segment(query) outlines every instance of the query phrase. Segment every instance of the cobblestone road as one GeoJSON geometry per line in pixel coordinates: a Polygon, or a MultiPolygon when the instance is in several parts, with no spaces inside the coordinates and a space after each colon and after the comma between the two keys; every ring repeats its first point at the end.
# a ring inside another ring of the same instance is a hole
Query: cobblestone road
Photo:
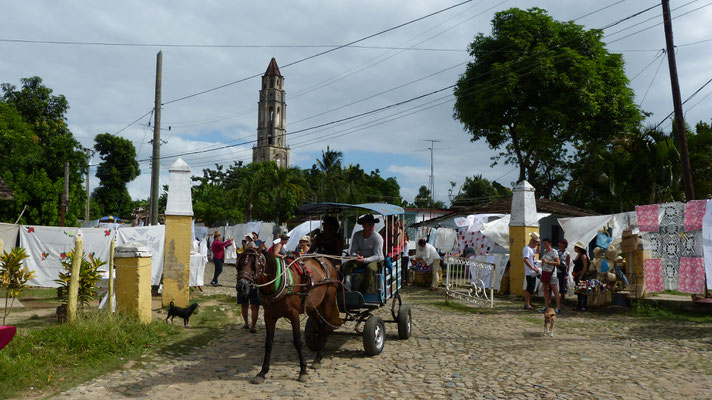
{"type": "MultiPolygon", "coordinates": [[[[712,398],[712,323],[700,323],[643,319],[624,315],[599,313],[577,314],[567,308],[558,320],[554,338],[543,336],[543,317],[538,313],[520,309],[521,303],[498,298],[492,313],[463,312],[442,307],[443,294],[408,287],[403,294],[404,302],[413,306],[413,337],[398,341],[396,325],[386,323],[387,339],[384,352],[374,358],[363,354],[362,340],[348,325],[330,336],[321,370],[310,370],[308,384],[296,382],[298,372],[297,357],[291,342],[291,332],[286,321],[280,321],[276,335],[271,369],[264,384],[255,386],[248,381],[259,371],[263,353],[263,324],[258,324],[259,334],[251,334],[241,329],[239,321],[222,331],[208,346],[194,349],[190,352],[152,356],[128,364],[126,369],[117,371],[56,396],[60,399],[119,399],[129,397],[160,399],[216,399],[239,398],[262,399],[285,398],[321,399],[325,398],[474,399],[629,399],[712,398]]],[[[220,279],[226,287],[208,290],[233,294],[234,274],[220,279]]],[[[384,308],[378,313],[385,318],[390,313],[384,308]]],[[[305,349],[311,359],[314,353],[305,349]]]]}

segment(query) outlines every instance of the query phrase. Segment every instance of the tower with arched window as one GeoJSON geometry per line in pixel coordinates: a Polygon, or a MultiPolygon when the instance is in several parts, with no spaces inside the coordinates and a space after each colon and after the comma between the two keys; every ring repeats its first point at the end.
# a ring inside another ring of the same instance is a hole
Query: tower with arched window
{"type": "Polygon", "coordinates": [[[272,58],[266,71],[262,78],[262,86],[259,92],[258,113],[257,143],[253,148],[253,162],[270,161],[275,161],[279,167],[285,168],[289,167],[289,148],[286,143],[286,107],[284,85],[284,79],[279,70],[275,58],[272,58]]]}

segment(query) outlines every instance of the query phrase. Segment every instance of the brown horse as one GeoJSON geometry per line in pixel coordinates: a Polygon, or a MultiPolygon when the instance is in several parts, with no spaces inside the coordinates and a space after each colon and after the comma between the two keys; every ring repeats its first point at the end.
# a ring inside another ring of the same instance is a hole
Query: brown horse
{"type": "Polygon", "coordinates": [[[302,268],[306,267],[311,274],[311,278],[299,273],[297,266],[284,260],[279,265],[275,256],[269,252],[260,252],[255,249],[249,249],[242,253],[236,261],[237,275],[237,290],[242,296],[247,297],[252,286],[256,286],[264,309],[264,319],[266,327],[265,353],[262,368],[256,377],[252,379],[252,383],[259,384],[263,382],[270,366],[270,360],[276,323],[279,318],[287,318],[291,322],[293,334],[293,342],[298,354],[300,363],[299,382],[307,382],[307,371],[302,349],[300,322],[300,314],[306,312],[315,322],[318,333],[318,349],[312,367],[316,369],[320,367],[322,353],[328,334],[337,327],[330,322],[337,311],[336,297],[340,283],[338,279],[338,272],[331,261],[325,258],[308,258],[304,260],[302,268]]]}

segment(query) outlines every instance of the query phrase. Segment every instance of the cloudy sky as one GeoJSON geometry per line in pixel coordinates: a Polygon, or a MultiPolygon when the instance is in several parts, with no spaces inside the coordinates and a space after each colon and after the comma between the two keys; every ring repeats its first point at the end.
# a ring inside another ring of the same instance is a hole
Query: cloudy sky
{"type": "MultiPolygon", "coordinates": [[[[435,198],[446,202],[450,180],[460,184],[475,173],[509,186],[517,178],[513,166],[490,166],[493,153],[484,142],[472,143],[460,123],[452,119],[453,98],[450,89],[364,117],[315,129],[307,129],[421,96],[454,84],[469,58],[466,49],[476,33],[489,33],[493,13],[513,7],[541,7],[557,20],[573,20],[589,28],[600,28],[659,3],[653,0],[559,0],[541,1],[473,0],[452,9],[303,62],[295,62],[457,4],[460,0],[356,1],[131,1],[113,2],[36,0],[3,3],[0,27],[0,81],[19,85],[20,78],[38,75],[57,94],[65,94],[71,107],[67,116],[70,129],[83,145],[91,148],[95,134],[113,132],[134,141],[143,173],[128,187],[133,198],[149,197],[152,128],[147,126],[154,100],[156,52],[163,51],[162,157],[193,151],[201,153],[183,156],[196,174],[216,163],[230,164],[234,160],[251,161],[251,148],[256,137],[259,79],[250,77],[263,74],[271,58],[275,57],[285,78],[287,130],[293,165],[308,169],[327,146],[343,152],[345,164],[359,164],[368,171],[376,169],[399,180],[403,197],[411,201],[420,185],[427,185],[430,167],[430,139],[440,140],[434,145],[435,198]],[[196,96],[181,98],[223,86],[196,96]]],[[[666,58],[659,52],[665,45],[660,6],[653,9],[604,31],[608,50],[624,54],[627,73],[639,104],[651,114],[648,122],[657,123],[673,110],[666,58]]],[[[671,0],[678,68],[683,101],[712,78],[712,0],[671,0]]],[[[685,105],[686,119],[691,124],[712,118],[712,85],[708,85],[685,105]]],[[[161,182],[168,184],[168,167],[176,157],[167,157],[161,161],[161,182]]],[[[92,177],[92,188],[99,182],[92,177]]]]}

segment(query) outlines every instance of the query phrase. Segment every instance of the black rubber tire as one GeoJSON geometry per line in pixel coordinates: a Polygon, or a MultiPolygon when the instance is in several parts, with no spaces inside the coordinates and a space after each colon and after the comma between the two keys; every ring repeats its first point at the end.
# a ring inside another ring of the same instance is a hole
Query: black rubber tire
{"type": "Polygon", "coordinates": [[[319,333],[317,325],[312,317],[308,317],[306,322],[304,331],[305,343],[308,349],[312,351],[318,351],[319,333]]]}
{"type": "Polygon", "coordinates": [[[397,318],[398,331],[398,335],[400,339],[408,339],[411,335],[412,326],[411,313],[411,309],[409,305],[400,305],[397,318]]]}
{"type": "Polygon", "coordinates": [[[367,355],[374,356],[379,354],[382,352],[385,345],[385,325],[382,319],[377,316],[370,316],[364,325],[363,338],[364,349],[367,355]]]}

